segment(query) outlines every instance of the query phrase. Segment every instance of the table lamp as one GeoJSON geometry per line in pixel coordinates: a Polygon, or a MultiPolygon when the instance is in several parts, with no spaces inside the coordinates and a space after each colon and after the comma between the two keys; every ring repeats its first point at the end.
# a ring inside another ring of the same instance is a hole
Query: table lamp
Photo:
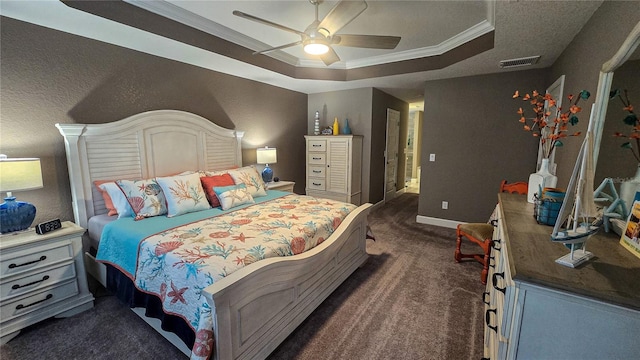
{"type": "Polygon", "coordinates": [[[27,202],[17,201],[12,195],[11,191],[19,191],[37,189],[43,187],[40,159],[36,158],[9,158],[5,155],[0,155],[0,192],[7,192],[7,197],[4,198],[5,202],[0,205],[0,233],[6,233],[24,230],[29,228],[35,218],[36,210],[35,206],[27,202]]]}
{"type": "Polygon", "coordinates": [[[273,172],[271,168],[269,168],[269,164],[277,163],[277,153],[276,148],[263,147],[265,148],[257,148],[257,164],[265,164],[265,168],[262,172],[262,178],[265,183],[271,182],[273,178],[273,172]]]}

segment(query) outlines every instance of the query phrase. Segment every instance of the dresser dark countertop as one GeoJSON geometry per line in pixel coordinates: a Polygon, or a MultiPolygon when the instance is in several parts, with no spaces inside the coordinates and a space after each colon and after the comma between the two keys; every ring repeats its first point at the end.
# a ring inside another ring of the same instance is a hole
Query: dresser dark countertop
{"type": "Polygon", "coordinates": [[[498,193],[505,233],[502,238],[507,243],[511,275],[514,280],[547,287],[634,309],[640,310],[640,260],[619,244],[620,237],[613,232],[605,233],[603,228],[586,242],[587,250],[593,253],[596,257],[576,268],[571,268],[555,263],[556,259],[570,252],[563,244],[551,242],[550,237],[553,227],[538,224],[533,217],[534,205],[527,202],[525,195],[498,193]]]}

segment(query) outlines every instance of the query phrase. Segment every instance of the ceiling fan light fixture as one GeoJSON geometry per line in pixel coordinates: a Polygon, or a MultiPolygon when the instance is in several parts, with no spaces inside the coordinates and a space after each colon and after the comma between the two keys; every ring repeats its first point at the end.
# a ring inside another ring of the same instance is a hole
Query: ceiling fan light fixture
{"type": "Polygon", "coordinates": [[[324,41],[320,39],[310,39],[304,42],[304,51],[309,54],[314,55],[321,55],[325,54],[329,51],[329,47],[327,43],[324,41]]]}

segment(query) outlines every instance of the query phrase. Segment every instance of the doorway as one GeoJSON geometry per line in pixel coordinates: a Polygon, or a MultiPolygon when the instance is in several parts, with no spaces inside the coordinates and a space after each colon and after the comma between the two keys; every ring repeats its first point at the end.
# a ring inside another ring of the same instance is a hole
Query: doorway
{"type": "Polygon", "coordinates": [[[407,141],[405,149],[406,158],[405,159],[405,192],[410,193],[419,193],[420,187],[420,182],[421,168],[420,164],[421,140],[422,117],[423,111],[414,111],[409,114],[407,129],[407,141]]]}

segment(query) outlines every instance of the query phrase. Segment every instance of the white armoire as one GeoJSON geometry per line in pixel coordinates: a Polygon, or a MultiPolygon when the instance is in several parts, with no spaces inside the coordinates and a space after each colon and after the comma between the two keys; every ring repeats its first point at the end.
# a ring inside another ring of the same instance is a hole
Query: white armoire
{"type": "Polygon", "coordinates": [[[315,136],[307,135],[306,140],[306,195],[348,202],[357,205],[361,205],[361,177],[363,136],[354,135],[326,135],[315,136]]]}

